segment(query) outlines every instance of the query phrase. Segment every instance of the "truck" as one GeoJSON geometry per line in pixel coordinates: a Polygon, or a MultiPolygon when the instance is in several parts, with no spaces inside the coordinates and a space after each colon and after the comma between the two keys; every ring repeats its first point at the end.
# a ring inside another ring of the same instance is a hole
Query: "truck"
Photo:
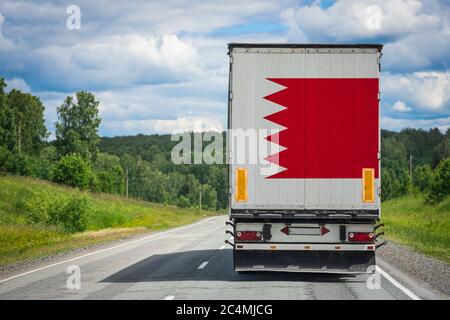
{"type": "Polygon", "coordinates": [[[230,239],[225,241],[233,247],[234,269],[240,273],[267,271],[335,273],[358,273],[375,272],[375,250],[386,243],[377,239],[381,232],[377,233],[379,227],[381,187],[380,180],[380,132],[379,117],[381,44],[272,44],[228,43],[229,67],[227,159],[229,174],[229,228],[230,239]]]}

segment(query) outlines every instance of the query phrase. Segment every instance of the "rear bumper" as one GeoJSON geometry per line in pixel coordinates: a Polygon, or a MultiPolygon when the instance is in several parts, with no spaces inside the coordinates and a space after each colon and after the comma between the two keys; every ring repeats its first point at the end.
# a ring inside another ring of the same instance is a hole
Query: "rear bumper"
{"type": "Polygon", "coordinates": [[[375,251],[343,251],[339,252],[333,251],[298,251],[284,250],[280,251],[258,250],[234,250],[234,265],[236,271],[271,271],[294,272],[335,273],[366,273],[375,271],[370,266],[375,266],[375,251]]]}

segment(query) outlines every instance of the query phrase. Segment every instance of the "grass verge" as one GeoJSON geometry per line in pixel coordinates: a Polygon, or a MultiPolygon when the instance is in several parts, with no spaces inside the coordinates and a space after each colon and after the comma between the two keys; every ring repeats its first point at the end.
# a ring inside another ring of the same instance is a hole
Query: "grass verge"
{"type": "Polygon", "coordinates": [[[386,238],[398,243],[409,246],[418,251],[450,263],[450,198],[446,198],[443,202],[435,205],[430,205],[425,203],[423,197],[418,195],[412,195],[386,201],[382,203],[382,222],[386,223],[384,229],[386,238]]]}
{"type": "Polygon", "coordinates": [[[157,231],[191,223],[203,218],[218,214],[214,212],[187,209],[135,200],[107,194],[94,194],[36,179],[26,177],[6,176],[0,178],[0,268],[76,249],[127,237],[131,235],[152,231],[157,231]],[[89,212],[84,219],[86,231],[74,233],[70,233],[57,226],[51,224],[46,220],[39,221],[39,209],[45,211],[45,204],[61,203],[69,199],[79,198],[87,199],[89,212]],[[34,215],[30,221],[30,210],[34,215]]]}

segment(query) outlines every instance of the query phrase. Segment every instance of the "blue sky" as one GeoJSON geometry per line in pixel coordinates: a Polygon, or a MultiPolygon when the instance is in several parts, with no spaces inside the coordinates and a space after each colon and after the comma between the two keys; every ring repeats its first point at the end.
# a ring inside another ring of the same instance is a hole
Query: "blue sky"
{"type": "Polygon", "coordinates": [[[226,125],[226,98],[228,70],[227,42],[278,42],[383,43],[381,120],[382,128],[397,130],[406,127],[426,128],[437,127],[444,130],[450,127],[450,0],[426,0],[303,1],[233,0],[195,1],[176,0],[156,1],[109,1],[105,0],[37,1],[1,0],[0,5],[0,76],[6,78],[10,88],[17,88],[38,95],[46,107],[46,121],[51,132],[56,118],[56,108],[66,97],[81,89],[94,92],[99,101],[102,120],[100,134],[108,136],[144,133],[163,133],[186,129],[223,129],[226,125]],[[78,31],[66,28],[67,6],[77,4],[81,11],[81,27],[78,31]],[[380,28],[369,27],[375,14],[380,28]]]}

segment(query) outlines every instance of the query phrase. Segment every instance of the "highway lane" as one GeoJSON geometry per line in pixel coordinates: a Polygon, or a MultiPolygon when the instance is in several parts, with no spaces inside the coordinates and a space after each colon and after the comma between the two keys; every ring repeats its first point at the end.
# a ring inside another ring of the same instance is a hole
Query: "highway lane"
{"type": "MultiPolygon", "coordinates": [[[[184,299],[351,299],[410,299],[416,295],[420,298],[437,298],[432,293],[422,288],[416,283],[410,286],[390,276],[389,272],[383,271],[380,289],[368,289],[367,284],[368,275],[339,275],[288,273],[272,273],[238,274],[232,269],[232,252],[229,246],[224,246],[226,216],[220,216],[207,219],[191,225],[142,237],[138,239],[109,246],[83,255],[68,257],[50,265],[45,265],[11,277],[0,279],[0,299],[155,299],[159,300],[184,299]],[[79,267],[81,278],[81,289],[68,289],[67,280],[72,274],[66,273],[69,266],[79,267]]],[[[395,269],[395,274],[399,276],[399,271],[395,269]]],[[[389,267],[385,263],[382,269],[389,267]]]]}

